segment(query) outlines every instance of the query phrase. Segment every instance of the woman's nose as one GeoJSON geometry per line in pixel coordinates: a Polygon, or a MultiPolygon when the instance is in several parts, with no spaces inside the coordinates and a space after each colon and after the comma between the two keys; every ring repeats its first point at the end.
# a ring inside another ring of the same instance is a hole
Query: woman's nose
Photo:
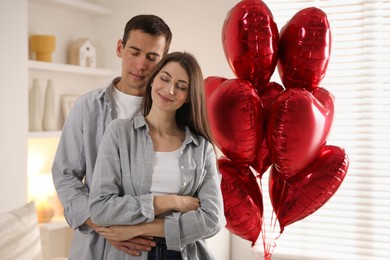
{"type": "Polygon", "coordinates": [[[173,84],[169,86],[169,94],[174,95],[174,84],[173,84]]]}

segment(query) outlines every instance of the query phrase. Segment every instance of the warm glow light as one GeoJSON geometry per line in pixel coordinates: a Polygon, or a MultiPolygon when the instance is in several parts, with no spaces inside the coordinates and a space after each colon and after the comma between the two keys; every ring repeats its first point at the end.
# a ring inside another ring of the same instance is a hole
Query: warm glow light
{"type": "Polygon", "coordinates": [[[52,177],[51,173],[42,173],[40,174],[28,175],[28,195],[30,199],[35,201],[37,210],[37,214],[39,223],[45,223],[50,221],[54,215],[54,210],[52,206],[49,201],[49,198],[55,195],[56,192],[53,184],[52,177]]]}
{"type": "Polygon", "coordinates": [[[33,138],[28,140],[28,175],[34,175],[46,172],[51,172],[51,169],[57,147],[58,146],[59,138],[33,138]]]}
{"type": "Polygon", "coordinates": [[[45,223],[51,221],[57,210],[60,215],[63,209],[58,207],[59,201],[54,187],[51,173],[51,169],[58,144],[60,138],[32,138],[28,140],[28,200],[35,201],[37,210],[38,220],[41,223],[45,223]]]}
{"type": "Polygon", "coordinates": [[[50,173],[46,173],[42,174],[28,175],[28,183],[29,181],[28,190],[29,198],[33,200],[40,199],[46,199],[50,197],[55,195],[56,193],[53,183],[52,176],[50,173]]]}
{"type": "Polygon", "coordinates": [[[28,157],[28,171],[27,171],[30,176],[39,174],[44,166],[45,160],[43,155],[38,153],[30,153],[28,157]]]}

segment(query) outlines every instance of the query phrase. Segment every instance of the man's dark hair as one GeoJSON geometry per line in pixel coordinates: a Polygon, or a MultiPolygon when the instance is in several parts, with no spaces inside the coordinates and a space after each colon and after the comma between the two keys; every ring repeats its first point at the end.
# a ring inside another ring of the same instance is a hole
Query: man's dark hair
{"type": "Polygon", "coordinates": [[[163,19],[155,15],[148,15],[144,14],[135,16],[128,21],[125,27],[122,41],[124,46],[126,45],[129,35],[132,30],[141,30],[146,33],[156,36],[164,35],[166,42],[164,51],[164,55],[168,53],[172,38],[172,34],[169,26],[165,23],[163,19]]]}

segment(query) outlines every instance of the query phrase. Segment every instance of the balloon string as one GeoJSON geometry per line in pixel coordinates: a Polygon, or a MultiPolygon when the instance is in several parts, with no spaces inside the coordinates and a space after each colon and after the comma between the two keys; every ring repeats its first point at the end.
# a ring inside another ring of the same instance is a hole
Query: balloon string
{"type": "Polygon", "coordinates": [[[252,247],[253,252],[257,260],[261,260],[259,256],[254,247],[252,247]]]}
{"type": "MultiPolygon", "coordinates": [[[[267,229],[266,224],[264,220],[264,213],[263,211],[262,225],[261,234],[262,238],[262,242],[264,251],[264,260],[271,260],[272,256],[272,254],[269,249],[269,244],[267,236],[267,229]]],[[[260,177],[259,179],[260,183],[259,187],[261,192],[261,194],[263,194],[262,181],[260,177]]]]}
{"type": "MultiPolygon", "coordinates": [[[[264,253],[264,260],[271,260],[272,258],[273,252],[276,246],[276,240],[281,236],[282,232],[280,232],[277,234],[275,233],[276,227],[278,221],[277,216],[278,215],[272,208],[269,225],[267,232],[267,227],[263,216],[262,226],[261,233],[263,245],[264,253]],[[269,230],[270,234],[266,235],[269,230]]],[[[261,178],[259,178],[261,194],[265,194],[263,192],[262,186],[262,182],[261,178]]],[[[283,195],[286,183],[284,183],[281,195],[282,197],[283,195]]],[[[280,208],[279,206],[278,209],[280,208]]]]}

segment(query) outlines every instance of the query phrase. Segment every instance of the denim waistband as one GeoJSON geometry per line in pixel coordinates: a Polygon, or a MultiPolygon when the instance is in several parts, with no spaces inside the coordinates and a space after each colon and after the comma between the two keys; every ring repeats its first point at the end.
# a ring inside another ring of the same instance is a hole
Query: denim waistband
{"type": "Polygon", "coordinates": [[[156,244],[161,246],[162,245],[166,245],[166,241],[165,238],[161,237],[155,237],[154,240],[156,243],[156,244]]]}

